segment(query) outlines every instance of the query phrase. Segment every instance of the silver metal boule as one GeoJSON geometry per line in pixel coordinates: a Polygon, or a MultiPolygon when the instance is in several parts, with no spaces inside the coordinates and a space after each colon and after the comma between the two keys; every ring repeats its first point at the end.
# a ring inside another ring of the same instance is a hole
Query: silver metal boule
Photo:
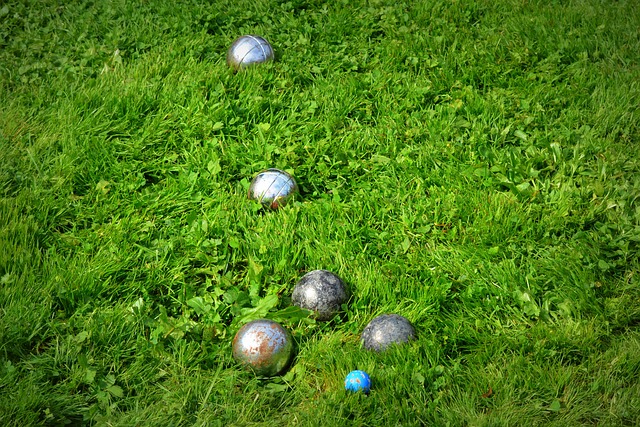
{"type": "Polygon", "coordinates": [[[361,336],[361,340],[365,348],[369,350],[380,351],[386,350],[390,344],[400,344],[405,343],[416,338],[416,333],[414,328],[411,324],[405,317],[395,314],[385,314],[377,317],[370,321],[369,324],[365,327],[361,336]]]}
{"type": "Polygon", "coordinates": [[[264,206],[271,209],[277,209],[287,204],[299,191],[296,181],[291,175],[284,171],[272,168],[261,172],[255,176],[250,185],[248,193],[249,199],[258,201],[264,206]]]}
{"type": "Polygon", "coordinates": [[[315,313],[316,319],[323,321],[329,320],[337,314],[341,309],[341,305],[347,301],[347,292],[343,281],[336,275],[326,270],[314,270],[304,275],[298,282],[294,288],[292,296],[292,301],[293,305],[316,312],[315,313]]]}
{"type": "Polygon", "coordinates": [[[257,319],[242,326],[233,339],[232,348],[234,359],[246,367],[254,371],[255,375],[267,377],[274,376],[282,372],[288,365],[293,354],[293,342],[290,333],[277,322],[266,319],[257,319]]]}
{"type": "Polygon", "coordinates": [[[270,44],[262,37],[255,35],[244,35],[235,40],[229,48],[227,52],[226,60],[228,65],[234,69],[239,70],[248,66],[273,60],[274,56],[274,52],[270,44]]]}

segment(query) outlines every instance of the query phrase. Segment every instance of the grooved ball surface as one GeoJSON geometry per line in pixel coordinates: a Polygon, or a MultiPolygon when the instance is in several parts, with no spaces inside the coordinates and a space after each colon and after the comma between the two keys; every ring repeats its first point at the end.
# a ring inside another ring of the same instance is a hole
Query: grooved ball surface
{"type": "Polygon", "coordinates": [[[263,206],[274,210],[287,204],[299,191],[297,184],[294,178],[288,173],[279,169],[271,168],[258,173],[251,182],[248,193],[248,198],[260,202],[263,206]]]}
{"type": "Polygon", "coordinates": [[[262,37],[255,35],[246,35],[240,37],[234,41],[227,51],[227,64],[235,70],[239,70],[248,66],[269,61],[274,58],[274,53],[270,44],[262,37]]]}

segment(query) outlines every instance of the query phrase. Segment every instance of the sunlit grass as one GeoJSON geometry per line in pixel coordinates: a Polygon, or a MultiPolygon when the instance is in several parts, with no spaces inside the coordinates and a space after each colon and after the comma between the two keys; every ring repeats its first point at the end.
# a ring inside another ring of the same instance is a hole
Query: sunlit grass
{"type": "Polygon", "coordinates": [[[640,96],[638,58],[640,18],[632,1],[516,2],[224,2],[67,3],[22,1],[0,6],[0,419],[3,425],[250,425],[640,425],[640,357],[638,267],[640,168],[637,152],[640,96]],[[263,381],[240,369],[231,357],[230,341],[242,323],[261,316],[278,320],[292,331],[298,351],[290,369],[282,376],[263,381]],[[303,273],[321,267],[342,276],[352,293],[344,315],[327,323],[316,323],[289,308],[292,288],[303,273]],[[297,201],[276,212],[265,212],[245,198],[252,175],[267,167],[285,168],[296,177],[302,192],[297,201]],[[418,341],[378,354],[361,349],[358,335],[375,315],[391,312],[405,315],[418,329],[418,341]],[[273,44],[277,61],[235,74],[225,64],[226,48],[239,34],[259,33],[273,44]],[[343,378],[352,369],[366,369],[374,382],[370,396],[345,394],[343,378]]]}

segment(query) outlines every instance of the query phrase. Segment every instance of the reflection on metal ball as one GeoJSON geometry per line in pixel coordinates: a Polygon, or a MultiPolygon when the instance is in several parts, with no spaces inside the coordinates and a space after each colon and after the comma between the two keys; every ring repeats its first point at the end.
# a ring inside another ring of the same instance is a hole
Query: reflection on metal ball
{"type": "Polygon", "coordinates": [[[246,324],[238,331],[233,340],[232,349],[235,360],[253,371],[258,376],[270,377],[281,373],[288,365],[293,354],[293,342],[290,333],[277,322],[265,319],[258,319],[246,324]]]}
{"type": "Polygon", "coordinates": [[[329,320],[341,309],[341,305],[345,303],[347,299],[347,294],[345,286],[341,279],[337,275],[325,270],[315,270],[308,273],[301,278],[296,285],[293,291],[292,298],[292,303],[297,306],[309,310],[314,311],[317,319],[322,321],[329,320]]]}
{"type": "Polygon", "coordinates": [[[246,35],[240,37],[234,41],[228,50],[226,60],[228,65],[234,69],[239,70],[248,66],[269,61],[274,58],[274,53],[270,44],[262,37],[254,35],[246,35]]]}
{"type": "Polygon", "coordinates": [[[361,336],[361,340],[365,348],[369,350],[382,351],[392,344],[400,344],[405,343],[416,338],[416,333],[414,328],[408,320],[402,316],[395,314],[385,314],[377,317],[370,321],[368,325],[365,327],[361,336]]]}
{"type": "Polygon", "coordinates": [[[281,170],[272,168],[261,172],[254,178],[250,185],[248,193],[249,199],[255,200],[261,203],[263,206],[274,210],[287,204],[299,192],[298,187],[296,182],[292,176],[286,172],[281,170]]]}

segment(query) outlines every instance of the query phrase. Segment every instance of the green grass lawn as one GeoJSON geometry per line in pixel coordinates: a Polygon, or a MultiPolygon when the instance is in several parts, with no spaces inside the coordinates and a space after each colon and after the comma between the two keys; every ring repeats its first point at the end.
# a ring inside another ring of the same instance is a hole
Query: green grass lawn
{"type": "Polygon", "coordinates": [[[247,1],[10,1],[0,6],[0,425],[221,426],[233,425],[640,426],[640,155],[640,15],[636,1],[439,0],[247,1]],[[264,380],[241,368],[230,354],[234,333],[249,320],[265,317],[279,321],[293,333],[297,356],[284,375],[264,380]],[[290,305],[292,289],[305,272],[324,268],[342,276],[352,295],[341,317],[318,323],[290,305]],[[278,211],[265,211],[245,197],[253,175],[270,166],[287,170],[296,177],[301,191],[297,200],[278,211]],[[417,327],[418,340],[382,353],[370,353],[360,345],[361,330],[376,314],[401,313],[417,327]],[[276,51],[276,61],[234,74],[224,63],[227,47],[241,34],[262,34],[276,51]],[[353,369],[367,370],[374,384],[369,396],[344,392],[343,379],[353,369]]]}

